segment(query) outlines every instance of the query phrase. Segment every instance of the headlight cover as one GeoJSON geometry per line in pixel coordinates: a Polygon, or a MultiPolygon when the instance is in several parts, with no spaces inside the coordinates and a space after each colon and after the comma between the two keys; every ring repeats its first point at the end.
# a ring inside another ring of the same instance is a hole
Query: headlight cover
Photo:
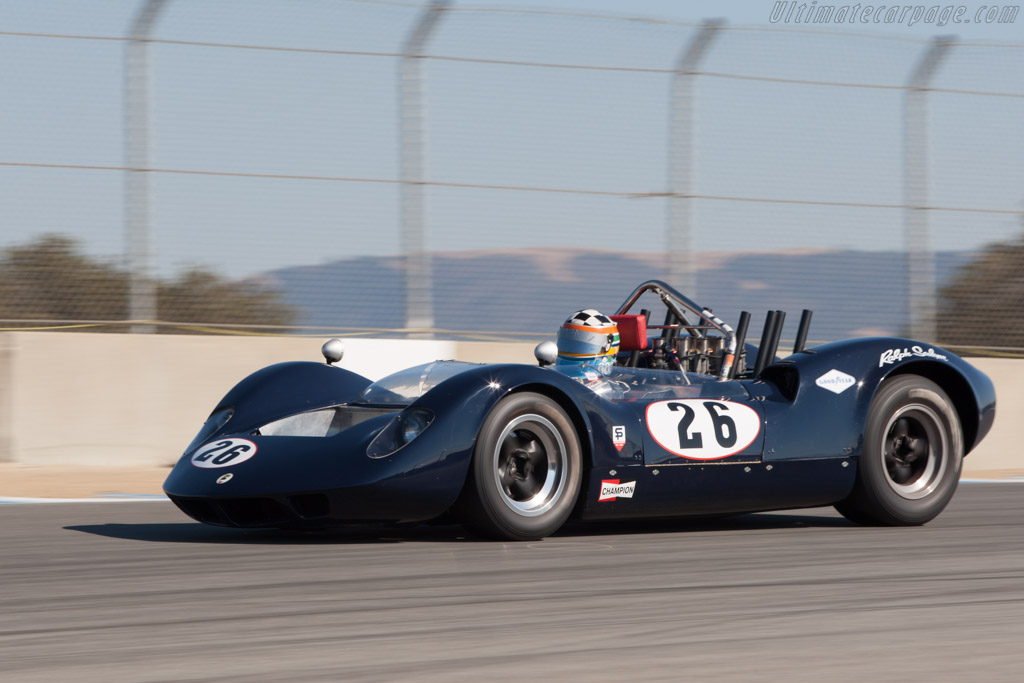
{"type": "Polygon", "coordinates": [[[225,408],[211,414],[207,419],[196,436],[188,446],[184,452],[186,455],[205,442],[215,433],[225,425],[234,413],[234,408],[225,408]]]}
{"type": "Polygon", "coordinates": [[[279,419],[261,426],[256,433],[262,436],[326,437],[331,435],[331,428],[337,414],[337,408],[325,409],[305,412],[279,419]]]}
{"type": "Polygon", "coordinates": [[[372,458],[380,458],[393,454],[419,436],[431,423],[434,417],[431,410],[421,407],[406,408],[393,418],[371,442],[367,449],[367,455],[372,458]]]}

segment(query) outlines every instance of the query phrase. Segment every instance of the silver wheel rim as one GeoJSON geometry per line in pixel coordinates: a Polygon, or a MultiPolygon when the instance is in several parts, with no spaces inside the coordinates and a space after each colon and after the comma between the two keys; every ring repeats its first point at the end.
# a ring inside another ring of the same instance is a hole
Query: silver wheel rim
{"type": "Polygon", "coordinates": [[[537,414],[529,414],[516,417],[502,430],[495,446],[492,458],[492,467],[494,482],[504,504],[519,515],[531,517],[540,515],[551,509],[561,497],[565,487],[568,458],[564,441],[559,431],[551,421],[537,414]]]}
{"type": "Polygon", "coordinates": [[[891,416],[884,431],[881,446],[882,463],[887,483],[894,492],[906,499],[915,500],[928,496],[939,486],[948,465],[949,442],[939,414],[930,407],[922,404],[911,404],[903,407],[891,416]]]}

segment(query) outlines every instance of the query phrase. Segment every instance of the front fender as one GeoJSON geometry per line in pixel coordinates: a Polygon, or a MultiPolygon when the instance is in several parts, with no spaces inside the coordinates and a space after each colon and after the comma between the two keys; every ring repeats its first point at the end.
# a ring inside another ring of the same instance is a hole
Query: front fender
{"type": "Polygon", "coordinates": [[[499,400],[512,393],[528,391],[542,394],[555,401],[565,410],[576,428],[585,463],[592,468],[614,468],[643,463],[643,427],[636,411],[630,404],[607,400],[586,386],[555,370],[526,365],[502,364],[483,366],[464,372],[440,384],[415,403],[429,407],[437,414],[450,409],[453,419],[448,434],[464,455],[467,471],[477,435],[485,418],[499,400]],[[623,434],[624,442],[614,443],[613,432],[617,426],[623,434]]]}
{"type": "Polygon", "coordinates": [[[534,366],[513,364],[484,365],[466,371],[443,381],[412,404],[428,408],[437,416],[431,430],[441,426],[453,450],[466,453],[471,456],[475,441],[484,420],[497,402],[511,393],[530,390],[547,395],[562,404],[579,428],[581,440],[589,440],[590,426],[586,408],[578,396],[585,388],[561,374],[534,366]]]}
{"type": "Polygon", "coordinates": [[[628,425],[637,423],[636,415],[627,407],[620,406],[601,398],[590,389],[558,372],[534,366],[513,364],[496,364],[474,368],[446,380],[417,400],[413,405],[427,407],[437,416],[428,431],[435,431],[447,446],[446,453],[462,462],[467,475],[477,436],[486,416],[501,399],[512,393],[530,391],[544,395],[560,404],[574,424],[585,460],[590,464],[601,463],[611,466],[634,463],[642,458],[640,432],[634,427],[628,429],[627,448],[616,447],[612,442],[610,425],[628,425]]]}
{"type": "Polygon", "coordinates": [[[342,368],[306,361],[297,361],[275,364],[256,371],[239,382],[221,400],[213,412],[228,408],[234,409],[229,422],[217,433],[211,434],[210,439],[220,433],[237,433],[254,429],[268,422],[297,413],[353,401],[371,382],[368,378],[342,368]]]}

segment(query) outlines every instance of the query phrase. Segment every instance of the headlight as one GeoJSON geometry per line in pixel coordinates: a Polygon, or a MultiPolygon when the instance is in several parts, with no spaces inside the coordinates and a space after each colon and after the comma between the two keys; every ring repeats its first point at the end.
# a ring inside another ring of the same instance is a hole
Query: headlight
{"type": "Polygon", "coordinates": [[[417,410],[412,412],[397,421],[401,424],[401,440],[403,444],[409,443],[425,430],[430,421],[430,415],[417,410]]]}
{"type": "Polygon", "coordinates": [[[226,424],[233,414],[233,408],[225,408],[210,415],[205,422],[196,436],[185,450],[185,455],[208,440],[211,436],[222,428],[226,424]]]}
{"type": "Polygon", "coordinates": [[[380,458],[394,453],[415,439],[429,426],[433,419],[433,414],[429,409],[419,407],[405,409],[394,417],[371,442],[367,449],[367,456],[374,458],[380,458]]]}

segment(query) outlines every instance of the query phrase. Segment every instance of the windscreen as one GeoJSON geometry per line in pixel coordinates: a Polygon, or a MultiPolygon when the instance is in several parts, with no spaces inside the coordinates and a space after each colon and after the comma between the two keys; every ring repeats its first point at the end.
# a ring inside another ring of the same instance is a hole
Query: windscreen
{"type": "Polygon", "coordinates": [[[359,397],[358,403],[373,405],[407,405],[446,379],[472,368],[479,367],[478,364],[455,361],[437,361],[406,369],[385,377],[368,386],[359,397]]]}
{"type": "Polygon", "coordinates": [[[744,389],[735,382],[721,382],[710,376],[673,370],[656,370],[613,366],[607,375],[594,371],[589,372],[576,365],[555,365],[553,369],[578,381],[603,397],[612,400],[632,400],[686,398],[709,396],[727,397],[732,396],[746,396],[744,389]]]}

